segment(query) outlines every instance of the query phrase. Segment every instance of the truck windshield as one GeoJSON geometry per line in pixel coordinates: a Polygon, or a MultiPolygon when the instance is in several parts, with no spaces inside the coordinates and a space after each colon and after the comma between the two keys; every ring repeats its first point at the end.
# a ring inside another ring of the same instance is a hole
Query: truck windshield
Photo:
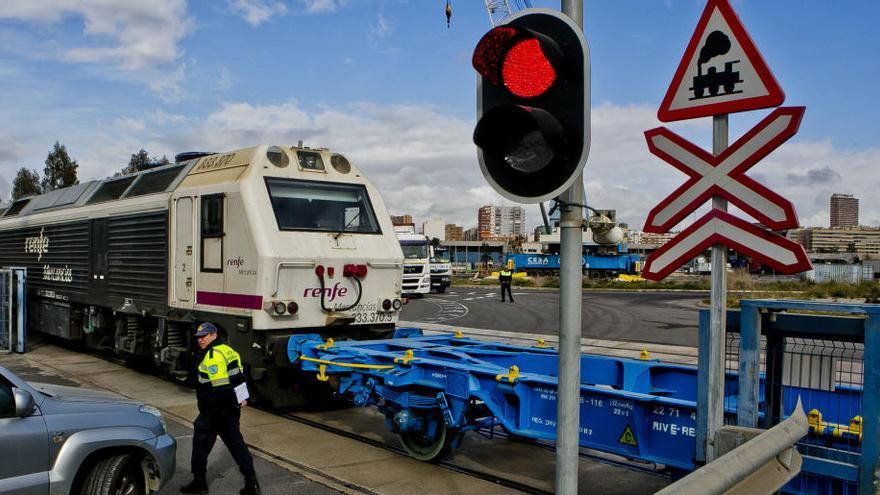
{"type": "Polygon", "coordinates": [[[420,244],[409,244],[402,242],[401,245],[405,260],[406,259],[424,259],[428,257],[428,246],[426,243],[420,244]]]}
{"type": "Polygon", "coordinates": [[[266,183],[277,222],[280,230],[301,230],[326,232],[381,233],[366,190],[363,185],[319,182],[276,178],[267,178],[266,183]]]}
{"type": "Polygon", "coordinates": [[[435,249],[432,257],[430,262],[437,263],[446,263],[450,262],[450,256],[448,251],[444,250],[435,249]]]}

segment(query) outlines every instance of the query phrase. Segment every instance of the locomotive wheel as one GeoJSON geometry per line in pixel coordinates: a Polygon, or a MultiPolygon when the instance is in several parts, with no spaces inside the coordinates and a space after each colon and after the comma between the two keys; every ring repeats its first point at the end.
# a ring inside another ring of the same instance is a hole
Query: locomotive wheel
{"type": "Polygon", "coordinates": [[[451,442],[454,436],[453,432],[449,430],[446,424],[442,422],[442,425],[438,431],[436,437],[432,440],[419,433],[404,433],[398,435],[404,448],[410,456],[417,460],[428,462],[436,462],[441,460],[451,451],[451,442]]]}

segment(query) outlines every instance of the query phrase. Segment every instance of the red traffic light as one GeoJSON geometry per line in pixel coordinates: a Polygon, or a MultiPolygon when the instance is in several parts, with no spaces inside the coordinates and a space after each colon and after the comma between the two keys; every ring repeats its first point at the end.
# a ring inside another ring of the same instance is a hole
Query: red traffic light
{"type": "Polygon", "coordinates": [[[473,66],[483,77],[496,86],[502,84],[514,95],[525,98],[533,98],[541,95],[551,88],[558,75],[552,60],[558,58],[559,50],[555,43],[545,37],[530,30],[508,26],[501,26],[493,29],[484,35],[476,47],[472,60],[473,66]]]}
{"type": "Polygon", "coordinates": [[[472,64],[478,73],[477,88],[477,122],[473,136],[482,173],[492,187],[507,199],[523,203],[544,201],[559,195],[579,177],[589,152],[589,50],[581,28],[563,13],[544,9],[527,9],[505,19],[504,24],[489,31],[481,38],[473,53],[472,64]]]}

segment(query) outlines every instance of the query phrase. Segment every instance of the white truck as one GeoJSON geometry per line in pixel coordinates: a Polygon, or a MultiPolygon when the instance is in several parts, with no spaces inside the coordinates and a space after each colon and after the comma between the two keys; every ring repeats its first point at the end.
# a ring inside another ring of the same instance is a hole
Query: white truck
{"type": "Polygon", "coordinates": [[[430,263],[431,285],[431,290],[438,293],[443,293],[451,284],[452,267],[450,259],[450,255],[448,249],[443,247],[436,247],[430,246],[430,263]]]}
{"type": "Polygon", "coordinates": [[[401,288],[401,295],[419,296],[430,293],[431,288],[430,257],[430,247],[428,238],[421,234],[416,234],[413,226],[409,225],[394,226],[403,253],[404,261],[401,288]]]}

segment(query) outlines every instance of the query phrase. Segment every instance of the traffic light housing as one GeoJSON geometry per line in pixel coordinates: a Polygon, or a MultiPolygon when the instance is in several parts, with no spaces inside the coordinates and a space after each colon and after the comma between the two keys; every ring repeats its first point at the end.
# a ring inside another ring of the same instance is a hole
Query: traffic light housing
{"type": "Polygon", "coordinates": [[[477,146],[481,171],[489,183],[504,197],[522,203],[536,203],[554,198],[570,187],[583,169],[589,150],[589,50],[580,28],[564,14],[547,9],[528,9],[506,19],[505,23],[494,28],[483,36],[474,51],[472,63],[478,74],[478,119],[473,138],[477,146]]]}

